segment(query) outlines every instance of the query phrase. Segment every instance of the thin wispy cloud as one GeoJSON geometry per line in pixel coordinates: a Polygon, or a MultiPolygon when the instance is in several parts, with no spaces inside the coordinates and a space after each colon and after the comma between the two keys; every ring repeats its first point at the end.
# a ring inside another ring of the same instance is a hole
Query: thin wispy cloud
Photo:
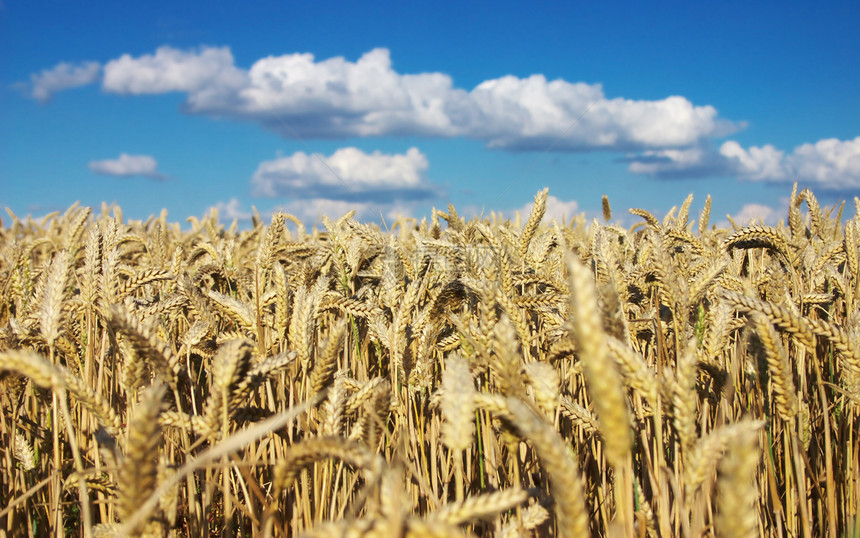
{"type": "Polygon", "coordinates": [[[634,173],[665,179],[675,179],[698,178],[720,175],[727,172],[727,164],[725,158],[704,143],[692,147],[680,149],[651,150],[642,152],[636,155],[618,159],[619,162],[629,163],[628,170],[634,173]]]}
{"type": "Polygon", "coordinates": [[[123,152],[118,158],[105,160],[91,161],[88,166],[91,171],[98,174],[116,177],[131,177],[140,176],[155,180],[165,180],[166,176],[159,172],[157,168],[157,162],[152,156],[146,155],[130,155],[123,152]]]}
{"type": "Polygon", "coordinates": [[[31,98],[43,103],[50,101],[54,94],[61,91],[92,84],[99,80],[101,73],[101,65],[97,62],[89,62],[75,63],[61,62],[53,67],[31,75],[29,84],[19,84],[18,87],[24,89],[31,98]]]}

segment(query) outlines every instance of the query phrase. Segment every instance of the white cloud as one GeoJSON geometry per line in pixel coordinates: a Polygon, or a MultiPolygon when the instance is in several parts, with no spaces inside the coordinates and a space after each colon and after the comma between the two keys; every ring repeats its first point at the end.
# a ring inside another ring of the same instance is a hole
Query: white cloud
{"type": "Polygon", "coordinates": [[[293,198],[320,198],[353,202],[372,199],[379,201],[395,199],[406,200],[424,199],[436,195],[439,189],[422,177],[429,166],[426,156],[413,147],[404,154],[383,154],[378,151],[368,154],[354,147],[341,148],[330,156],[298,152],[290,156],[262,162],[252,178],[253,194],[257,196],[271,197],[286,196],[293,198]]]}
{"type": "Polygon", "coordinates": [[[249,86],[239,92],[239,98],[220,103],[209,101],[203,106],[192,95],[189,100],[200,105],[193,110],[202,113],[228,114],[244,119],[254,119],[287,137],[300,136],[340,137],[409,134],[449,137],[464,136],[486,141],[489,146],[514,150],[544,149],[554,141],[558,150],[611,149],[684,145],[725,130],[726,122],[718,121],[713,106],[697,107],[682,97],[671,97],[658,101],[638,101],[606,98],[601,86],[560,80],[548,81],[541,74],[522,79],[510,76],[484,81],[470,92],[454,87],[450,77],[442,73],[401,74],[393,70],[388,49],[374,49],[353,63],[339,57],[316,62],[312,54],[294,54],[258,60],[249,71],[249,86]]]}
{"type": "Polygon", "coordinates": [[[759,147],[751,147],[746,151],[733,141],[725,142],[719,152],[728,159],[731,170],[741,178],[753,181],[799,182],[812,184],[820,188],[832,190],[860,189],[860,136],[852,140],[824,139],[814,143],[809,143],[798,146],[788,155],[770,145],[759,147]]]}
{"type": "Polygon", "coordinates": [[[162,180],[167,178],[157,170],[157,162],[153,157],[146,155],[130,155],[123,153],[116,159],[96,161],[91,161],[88,165],[91,171],[100,174],[120,177],[143,176],[152,179],[162,180]]]}
{"type": "MultiPolygon", "coordinates": [[[[781,197],[772,204],[750,203],[742,206],[740,210],[731,216],[735,223],[739,226],[746,226],[752,224],[756,224],[762,221],[767,225],[776,225],[780,219],[785,219],[788,213],[789,201],[789,197],[781,197]]],[[[715,222],[716,228],[731,228],[730,222],[726,219],[715,222]]]]}
{"type": "Polygon", "coordinates": [[[762,147],[751,147],[746,151],[735,141],[727,141],[720,147],[719,154],[726,158],[730,166],[736,174],[745,179],[754,180],[784,180],[788,175],[786,168],[783,161],[784,153],[771,145],[766,145],[762,147]]]}
{"type": "Polygon", "coordinates": [[[194,50],[179,50],[164,45],[151,54],[134,57],[127,54],[104,65],[103,90],[119,94],[187,93],[185,108],[190,113],[254,122],[287,138],[338,138],[407,135],[450,137],[462,136],[485,141],[488,146],[513,150],[544,150],[550,146],[557,151],[662,149],[693,145],[708,137],[725,135],[743,126],[719,119],[713,106],[696,106],[680,95],[653,101],[606,97],[600,84],[574,83],[559,79],[550,81],[540,74],[524,78],[508,76],[487,80],[470,91],[455,87],[449,74],[434,72],[403,74],[394,70],[388,49],[377,47],[353,62],[341,57],[318,60],[311,54],[287,54],[259,59],[248,70],[236,67],[229,47],[204,47],[194,50]]]}
{"type": "Polygon", "coordinates": [[[789,155],[771,145],[753,146],[745,149],[736,141],[728,141],[722,144],[718,150],[707,146],[701,146],[680,150],[661,150],[645,151],[626,159],[630,171],[662,178],[731,175],[747,181],[794,182],[809,183],[826,190],[847,190],[860,188],[860,136],[852,140],[826,139],[797,146],[789,155]]]}
{"type": "Polygon", "coordinates": [[[761,204],[752,203],[743,205],[741,209],[733,218],[738,225],[747,225],[751,223],[757,223],[761,220],[771,225],[776,219],[777,211],[772,207],[761,204]]]}
{"type": "Polygon", "coordinates": [[[124,94],[153,94],[171,92],[186,92],[198,100],[213,93],[224,95],[237,90],[246,84],[246,77],[243,71],[235,67],[233,57],[228,47],[219,48],[203,47],[198,51],[186,52],[166,46],[157,49],[155,55],[144,55],[134,59],[127,54],[109,62],[104,67],[103,89],[109,92],[124,94]]]}
{"type": "Polygon", "coordinates": [[[29,93],[32,98],[41,102],[46,102],[50,100],[55,92],[91,84],[98,80],[100,73],[100,64],[96,62],[85,62],[77,64],[62,62],[51,68],[30,76],[29,93]]]}
{"type": "MultiPolygon", "coordinates": [[[[552,195],[548,195],[546,205],[546,211],[542,222],[547,223],[557,220],[561,224],[567,222],[579,212],[579,203],[575,200],[564,201],[552,195]]],[[[517,210],[523,219],[527,219],[531,212],[534,206],[534,201],[526,204],[517,210]]]]}
{"type": "Polygon", "coordinates": [[[834,138],[821,140],[814,144],[804,144],[794,149],[793,153],[786,158],[786,164],[792,174],[806,181],[812,182],[824,187],[838,189],[855,189],[860,188],[860,136],[852,140],[842,141],[834,138]]]}
{"type": "Polygon", "coordinates": [[[724,160],[707,147],[701,145],[682,149],[651,150],[642,152],[634,157],[620,160],[629,163],[628,170],[634,173],[643,174],[661,178],[678,178],[701,177],[715,174],[724,168],[725,164],[724,160]]]}
{"type": "Polygon", "coordinates": [[[339,137],[411,134],[450,136],[461,134],[455,123],[457,103],[466,100],[466,92],[453,88],[451,77],[441,73],[426,73],[402,75],[393,70],[388,49],[373,49],[352,63],[339,56],[317,62],[312,54],[290,54],[257,60],[248,72],[248,84],[227,101],[189,99],[195,112],[222,114],[260,122],[288,138],[296,136],[339,137]]]}
{"type": "Polygon", "coordinates": [[[237,198],[233,197],[227,202],[219,202],[210,208],[210,212],[213,208],[218,211],[219,218],[228,221],[237,220],[241,221],[250,220],[254,216],[252,212],[242,209],[242,203],[237,198]]]}
{"type": "Polygon", "coordinates": [[[658,101],[639,101],[619,98],[607,99],[600,84],[571,83],[560,79],[548,82],[543,75],[534,75],[525,79],[509,76],[483,82],[470,93],[483,115],[470,128],[473,136],[487,140],[490,147],[542,150],[554,143],[558,150],[606,149],[623,150],[633,148],[687,146],[705,137],[723,134],[729,126],[726,122],[717,119],[717,110],[710,106],[695,106],[683,97],[674,96],[658,101]]]}
{"type": "Polygon", "coordinates": [[[258,121],[287,137],[300,136],[340,137],[404,134],[450,137],[463,136],[484,140],[489,146],[515,150],[544,149],[559,138],[555,147],[562,150],[610,149],[684,145],[709,135],[724,134],[727,122],[717,120],[714,107],[695,107],[683,97],[671,97],[658,101],[638,101],[606,98],[600,84],[572,83],[562,80],[547,81],[541,74],[522,79],[510,76],[484,81],[470,92],[454,87],[450,77],[442,73],[400,74],[393,69],[388,49],[371,50],[354,63],[338,57],[316,62],[312,54],[292,54],[258,60],[249,71],[249,86],[239,91],[239,97],[222,103],[211,101],[204,104],[190,96],[195,112],[222,114],[258,121]]]}

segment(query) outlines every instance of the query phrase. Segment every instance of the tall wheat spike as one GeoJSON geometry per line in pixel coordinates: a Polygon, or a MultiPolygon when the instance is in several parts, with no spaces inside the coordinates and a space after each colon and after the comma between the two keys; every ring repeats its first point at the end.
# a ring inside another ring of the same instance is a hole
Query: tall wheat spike
{"type": "Polygon", "coordinates": [[[53,346],[62,329],[60,322],[62,314],[65,288],[69,270],[70,256],[67,251],[61,251],[54,258],[49,269],[45,286],[45,292],[40,310],[40,323],[42,332],[49,346],[53,346]]]}
{"type": "Polygon", "coordinates": [[[596,291],[589,271],[581,262],[570,256],[566,262],[570,277],[571,299],[570,311],[573,336],[577,342],[579,358],[582,362],[592,400],[599,420],[607,458],[613,465],[620,465],[629,457],[632,446],[632,439],[627,401],[622,380],[613,362],[609,360],[605,338],[598,313],[596,291]]]}
{"type": "Polygon", "coordinates": [[[709,223],[711,208],[712,200],[709,194],[706,199],[705,204],[700,216],[698,223],[698,235],[702,236],[707,229],[709,223]]]}
{"type": "Polygon", "coordinates": [[[555,499],[555,511],[558,519],[557,526],[558,535],[565,537],[579,537],[588,535],[588,521],[584,503],[584,488],[577,464],[571,457],[564,443],[552,427],[519,400],[508,398],[506,402],[506,410],[512,420],[514,427],[533,443],[550,476],[551,490],[555,499]]]}
{"type": "Polygon", "coordinates": [[[544,189],[535,195],[534,204],[532,210],[520,236],[519,249],[519,253],[522,259],[526,259],[529,245],[535,234],[545,214],[548,194],[548,189],[544,189]]]}
{"type": "Polygon", "coordinates": [[[371,481],[376,478],[381,469],[379,460],[364,446],[354,441],[336,437],[325,437],[312,439],[293,445],[285,457],[276,464],[274,471],[273,491],[279,492],[292,485],[300,472],[317,461],[332,457],[337,458],[364,472],[371,481]]]}
{"type": "Polygon", "coordinates": [[[461,357],[453,356],[446,360],[442,384],[442,399],[441,408],[443,420],[441,432],[443,441],[448,448],[458,452],[466,449],[472,444],[474,433],[474,410],[471,404],[474,390],[468,362],[461,357]]]}
{"type": "MultiPolygon", "coordinates": [[[[143,392],[140,404],[135,408],[135,415],[129,427],[124,456],[118,479],[120,494],[117,507],[120,520],[128,519],[156,489],[158,472],[158,452],[162,440],[158,417],[161,412],[165,393],[165,386],[161,385],[148,388],[143,392]]],[[[130,532],[134,534],[143,533],[149,522],[145,520],[141,525],[133,527],[130,532]]]]}
{"type": "Polygon", "coordinates": [[[737,438],[720,462],[718,486],[719,491],[717,519],[714,526],[718,536],[742,538],[760,536],[756,503],[759,496],[755,481],[759,459],[757,430],[750,428],[745,428],[739,433],[737,438]]]}
{"type": "Polygon", "coordinates": [[[525,502],[528,498],[528,492],[518,487],[508,489],[472,497],[465,501],[448,503],[432,514],[430,518],[454,525],[460,525],[474,520],[492,518],[525,502]]]}
{"type": "Polygon", "coordinates": [[[604,220],[608,223],[611,219],[612,214],[608,196],[603,194],[602,199],[602,212],[604,220]]]}
{"type": "Polygon", "coordinates": [[[524,378],[519,358],[520,356],[517,336],[513,326],[507,314],[503,314],[498,321],[493,329],[492,347],[495,359],[490,362],[491,371],[494,375],[496,385],[502,394],[510,396],[525,396],[524,378]]]}
{"type": "Polygon", "coordinates": [[[685,481],[688,488],[694,489],[698,487],[706,480],[709,473],[713,471],[715,464],[726,450],[733,446],[747,434],[757,432],[764,424],[759,421],[743,421],[736,423],[730,424],[719,427],[698,440],[686,467],[685,481]]]}
{"type": "Polygon", "coordinates": [[[763,347],[769,370],[779,414],[784,421],[789,422],[797,415],[799,406],[796,395],[791,369],[786,352],[773,326],[764,314],[755,311],[752,315],[752,321],[758,337],[763,347]]]}
{"type": "Polygon", "coordinates": [[[218,425],[228,425],[230,415],[239,403],[233,398],[239,384],[246,376],[251,368],[251,356],[254,344],[247,340],[231,340],[223,345],[215,356],[212,362],[212,380],[210,397],[206,407],[207,419],[210,427],[217,430],[218,425]]]}

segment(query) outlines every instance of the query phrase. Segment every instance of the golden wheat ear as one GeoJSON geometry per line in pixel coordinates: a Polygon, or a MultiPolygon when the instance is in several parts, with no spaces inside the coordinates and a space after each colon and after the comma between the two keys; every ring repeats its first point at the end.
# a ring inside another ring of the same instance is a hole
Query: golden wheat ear
{"type": "MultiPolygon", "coordinates": [[[[134,407],[134,415],[131,421],[125,446],[125,452],[119,474],[118,484],[120,493],[117,505],[117,509],[120,520],[124,521],[137,511],[157,488],[158,464],[158,454],[162,441],[162,437],[158,418],[162,410],[166,387],[160,384],[143,390],[140,403],[134,407]]],[[[134,534],[143,533],[153,519],[151,513],[148,518],[144,518],[141,523],[129,531],[134,534]]]]}
{"type": "Polygon", "coordinates": [[[315,462],[330,458],[335,458],[354,467],[364,473],[368,482],[374,482],[381,470],[381,461],[365,446],[361,443],[340,437],[325,437],[311,439],[292,445],[289,449],[285,457],[276,464],[273,473],[274,477],[272,485],[273,492],[277,494],[292,485],[301,472],[315,462]]]}
{"type": "Polygon", "coordinates": [[[330,332],[323,346],[323,351],[320,357],[317,358],[310,376],[312,393],[316,394],[331,384],[335,370],[337,369],[337,362],[338,356],[342,349],[345,336],[347,332],[348,324],[347,318],[342,318],[330,332]]]}
{"type": "Polygon", "coordinates": [[[632,437],[627,400],[623,383],[614,362],[610,360],[598,308],[596,291],[591,272],[580,262],[571,255],[567,261],[571,291],[570,310],[572,335],[577,344],[577,354],[582,363],[589,393],[592,399],[600,425],[607,458],[614,465],[619,465],[628,458],[632,447],[632,437]]]}
{"type": "Polygon", "coordinates": [[[784,421],[789,422],[797,415],[799,408],[793,377],[787,354],[778,334],[769,320],[764,314],[754,311],[751,315],[753,327],[760,342],[766,359],[775,396],[777,410],[779,415],[784,421]]]}
{"type": "Polygon", "coordinates": [[[49,347],[53,348],[54,344],[59,337],[63,328],[62,320],[65,297],[65,290],[72,256],[67,251],[62,251],[55,256],[48,270],[42,302],[39,308],[39,316],[41,331],[49,347]]]}
{"type": "Polygon", "coordinates": [[[507,489],[472,497],[462,501],[456,501],[448,503],[429,515],[428,519],[454,525],[461,525],[472,521],[492,519],[522,504],[528,500],[530,493],[518,486],[507,489]]]}
{"type": "Polygon", "coordinates": [[[48,389],[60,392],[65,390],[90,412],[110,435],[118,435],[122,428],[120,420],[110,403],[81,380],[62,366],[55,366],[40,354],[30,351],[14,350],[0,351],[0,371],[11,371],[30,379],[34,384],[44,389],[48,389]]]}
{"type": "Polygon", "coordinates": [[[717,536],[745,538],[760,536],[757,505],[759,494],[756,475],[760,457],[757,427],[746,427],[741,430],[725,456],[720,460],[719,467],[717,510],[715,525],[717,536]]]}
{"type": "Polygon", "coordinates": [[[454,451],[466,450],[473,443],[474,429],[474,410],[472,406],[474,387],[468,361],[458,356],[452,356],[446,360],[443,374],[441,411],[443,419],[441,432],[443,443],[450,449],[454,451]]]}
{"type": "Polygon", "coordinates": [[[517,430],[526,438],[531,441],[550,477],[550,490],[554,498],[558,535],[573,537],[586,536],[588,532],[588,516],[585,508],[584,495],[584,487],[577,462],[573,459],[565,444],[552,427],[521,401],[507,397],[506,412],[517,430]]]}
{"type": "MultiPolygon", "coordinates": [[[[127,371],[134,371],[138,368],[151,369],[156,375],[170,384],[171,388],[176,389],[177,374],[180,368],[178,357],[172,351],[169,345],[158,337],[154,328],[144,323],[124,307],[114,306],[110,310],[110,317],[108,322],[114,330],[123,335],[134,352],[128,359],[126,366],[127,371]],[[135,361],[143,361],[140,365],[135,364],[135,361]]],[[[146,380],[142,378],[134,378],[134,382],[129,388],[135,389],[146,380]]]]}
{"type": "Polygon", "coordinates": [[[234,396],[239,384],[247,375],[251,367],[251,356],[254,346],[249,340],[235,339],[227,342],[220,347],[212,362],[210,393],[205,409],[205,420],[210,432],[222,431],[222,434],[227,434],[224,430],[230,426],[230,419],[238,404],[234,396]]]}

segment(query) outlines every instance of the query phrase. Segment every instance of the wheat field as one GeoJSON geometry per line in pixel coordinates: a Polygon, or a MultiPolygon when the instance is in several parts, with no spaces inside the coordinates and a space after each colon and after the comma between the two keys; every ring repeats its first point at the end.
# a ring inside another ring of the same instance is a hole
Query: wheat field
{"type": "Polygon", "coordinates": [[[162,215],[143,222],[125,220],[119,207],[73,208],[35,221],[10,214],[0,227],[0,534],[10,536],[561,536],[780,536],[858,536],[860,358],[860,206],[821,208],[811,191],[794,189],[784,221],[775,226],[732,222],[727,228],[710,225],[710,197],[691,220],[692,195],[660,220],[646,210],[630,209],[631,228],[615,225],[605,196],[603,220],[580,216],[567,223],[544,219],[547,190],[538,193],[528,219],[462,218],[451,205],[423,220],[399,219],[386,230],[348,214],[309,230],[294,216],[277,213],[266,223],[257,214],[249,230],[220,224],[215,211],[182,227],[162,215]]]}

